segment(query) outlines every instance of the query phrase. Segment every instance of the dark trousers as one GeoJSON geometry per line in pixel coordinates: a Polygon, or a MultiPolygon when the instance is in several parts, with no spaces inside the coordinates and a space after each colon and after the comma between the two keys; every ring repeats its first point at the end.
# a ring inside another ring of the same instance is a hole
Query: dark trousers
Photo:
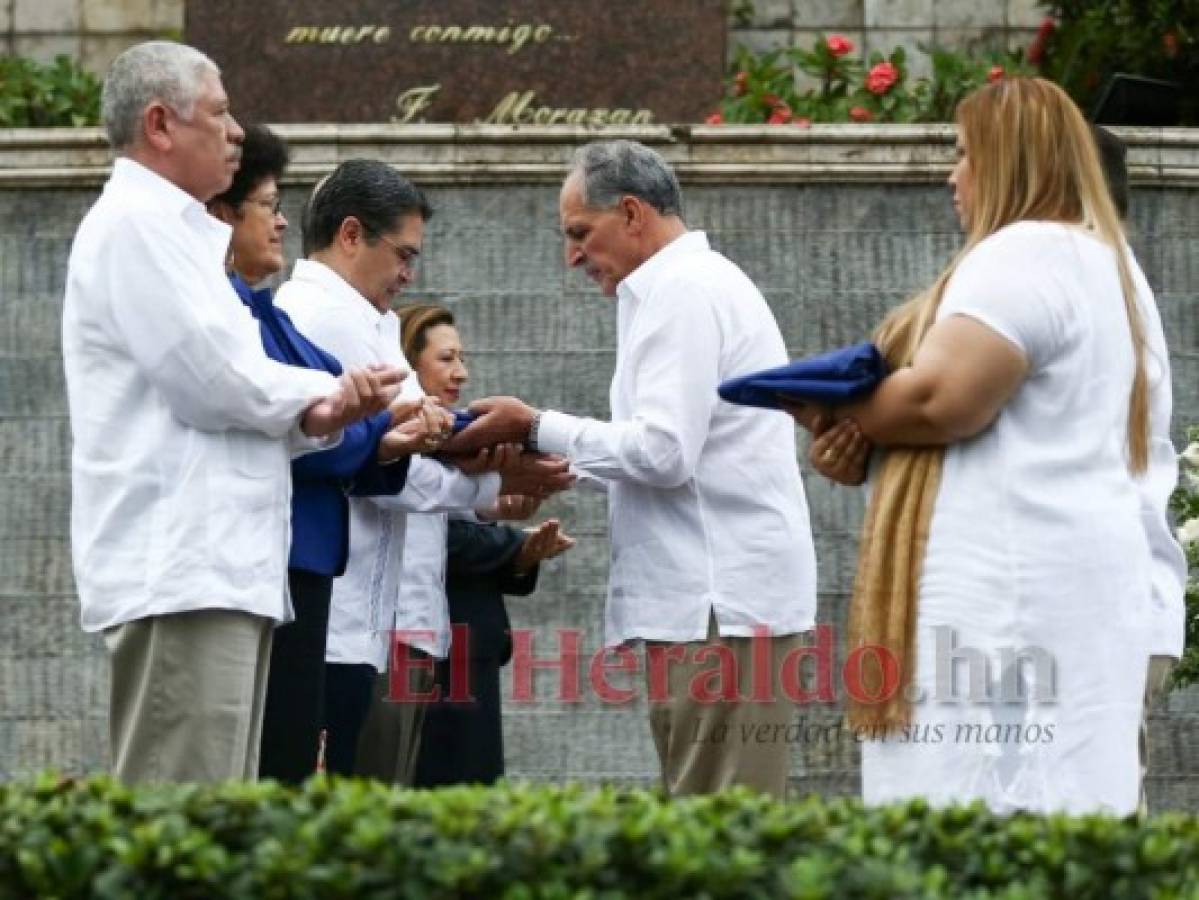
{"type": "Polygon", "coordinates": [[[326,769],[328,773],[347,776],[355,774],[355,758],[360,735],[371,706],[372,693],[377,672],[371,664],[354,664],[326,663],[325,668],[325,707],[324,720],[327,731],[326,754],[326,769]]]}
{"type": "Polygon", "coordinates": [[[320,730],[323,724],[325,681],[325,655],[332,583],[331,577],[293,569],[288,572],[290,591],[296,619],[275,630],[267,688],[259,771],[260,777],[298,784],[314,773],[316,767],[320,730]]]}
{"type": "Polygon", "coordinates": [[[414,786],[425,787],[465,783],[491,784],[504,775],[504,759],[501,720],[500,663],[496,658],[473,659],[469,660],[469,691],[473,700],[455,700],[451,693],[451,665],[449,660],[438,660],[435,669],[435,678],[442,698],[426,707],[422,740],[415,773],[414,786]]]}

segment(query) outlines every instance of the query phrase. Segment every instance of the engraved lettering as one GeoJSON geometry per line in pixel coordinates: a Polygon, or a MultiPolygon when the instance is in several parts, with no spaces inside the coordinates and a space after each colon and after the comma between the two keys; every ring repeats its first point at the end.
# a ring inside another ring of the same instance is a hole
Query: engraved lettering
{"type": "Polygon", "coordinates": [[[485,118],[476,120],[477,124],[508,124],[515,125],[530,124],[541,125],[566,124],[578,126],[593,125],[652,124],[654,114],[648,109],[635,110],[620,108],[560,108],[543,105],[538,102],[534,91],[512,91],[505,95],[485,118]]]}
{"type": "Polygon", "coordinates": [[[510,21],[501,26],[472,24],[468,25],[442,25],[432,24],[415,26],[409,30],[409,40],[413,43],[434,44],[490,45],[504,48],[508,55],[515,55],[531,45],[548,43],[554,36],[554,27],[546,23],[516,23],[510,21]]]}
{"type": "Polygon", "coordinates": [[[390,38],[390,28],[386,26],[368,25],[345,25],[341,26],[294,26],[289,29],[284,39],[284,44],[328,44],[355,45],[371,41],[377,44],[385,43],[390,38]]]}
{"type": "Polygon", "coordinates": [[[396,104],[397,113],[391,117],[391,122],[395,124],[406,124],[414,121],[425,122],[424,116],[417,117],[431,106],[434,95],[441,89],[439,84],[416,86],[403,92],[397,97],[396,104]]]}

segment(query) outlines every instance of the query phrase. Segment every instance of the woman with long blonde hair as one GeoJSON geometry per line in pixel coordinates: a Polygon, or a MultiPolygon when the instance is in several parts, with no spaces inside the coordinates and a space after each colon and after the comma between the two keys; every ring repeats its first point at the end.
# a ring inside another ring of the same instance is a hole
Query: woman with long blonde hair
{"type": "Polygon", "coordinates": [[[994,809],[1131,813],[1138,802],[1137,740],[1147,656],[1181,644],[1182,626],[1153,630],[1152,605],[1181,587],[1175,578],[1181,555],[1166,526],[1165,503],[1177,472],[1169,436],[1170,384],[1165,342],[1151,292],[1127,247],[1087,123],[1061,88],[1041,79],[1009,78],[978,90],[958,108],[958,161],[949,180],[967,242],[930,289],[892,312],[874,335],[894,371],[869,399],[829,413],[800,406],[789,410],[817,433],[818,454],[844,482],[860,481],[867,446],[885,447],[874,470],[850,613],[851,676],[847,682],[850,724],[863,742],[863,794],[869,803],[922,795],[936,804],[981,799],[994,809]]]}

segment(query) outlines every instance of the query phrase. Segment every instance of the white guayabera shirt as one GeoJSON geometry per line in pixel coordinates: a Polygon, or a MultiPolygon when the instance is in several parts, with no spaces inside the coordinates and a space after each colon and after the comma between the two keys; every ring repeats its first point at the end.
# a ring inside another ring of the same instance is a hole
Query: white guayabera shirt
{"type": "Polygon", "coordinates": [[[618,340],[616,369],[610,388],[611,423],[549,411],[543,413],[537,437],[538,450],[567,455],[580,474],[608,482],[611,562],[604,642],[610,646],[634,639],[693,641],[706,639],[711,610],[723,635],[748,636],[759,625],[778,635],[811,629],[816,605],[816,565],[806,500],[797,464],[793,421],[784,413],[728,404],[717,396],[717,386],[723,379],[786,363],[784,339],[762,295],[738,267],[711,249],[703,232],[689,232],[662,249],[618,285],[618,340]]]}
{"type": "Polygon", "coordinates": [[[81,223],[70,254],[63,317],[63,350],[73,439],[71,532],[75,570],[84,630],[97,631],[143,617],[203,609],[239,610],[279,620],[292,618],[285,582],[290,538],[290,457],[295,451],[329,445],[302,438],[297,419],[311,403],[337,390],[337,380],[329,374],[282,365],[265,357],[258,325],[231,287],[222,268],[231,232],[190,195],[136,162],[119,157],[103,193],[81,223]]]}
{"type": "MultiPolygon", "coordinates": [[[[427,457],[413,456],[404,489],[396,496],[350,497],[350,547],[346,571],[333,585],[326,658],[331,663],[372,664],[381,671],[385,666],[388,629],[426,627],[448,640],[449,624],[444,591],[421,593],[418,598],[425,608],[406,607],[403,618],[397,617],[408,513],[467,511],[495,504],[501,478],[493,473],[473,478],[427,457]]],[[[392,311],[381,313],[332,269],[317,261],[298,260],[291,279],[281,287],[275,299],[304,335],[348,367],[385,363],[408,370],[400,343],[399,320],[392,311]]],[[[409,642],[433,655],[445,655],[441,640],[409,642]]],[[[411,375],[403,383],[403,394],[414,397],[423,394],[416,378],[411,375]]]]}

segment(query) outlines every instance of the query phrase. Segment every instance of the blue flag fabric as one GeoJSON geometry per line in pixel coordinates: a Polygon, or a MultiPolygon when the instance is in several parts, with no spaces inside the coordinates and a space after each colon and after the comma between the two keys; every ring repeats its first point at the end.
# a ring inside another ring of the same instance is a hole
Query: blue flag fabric
{"type": "Polygon", "coordinates": [[[777,394],[799,401],[827,404],[843,403],[869,393],[887,375],[887,365],[881,353],[873,343],[864,342],[791,362],[783,366],[729,379],[719,385],[718,392],[721,398],[728,402],[771,409],[780,409],[777,394]]]}

